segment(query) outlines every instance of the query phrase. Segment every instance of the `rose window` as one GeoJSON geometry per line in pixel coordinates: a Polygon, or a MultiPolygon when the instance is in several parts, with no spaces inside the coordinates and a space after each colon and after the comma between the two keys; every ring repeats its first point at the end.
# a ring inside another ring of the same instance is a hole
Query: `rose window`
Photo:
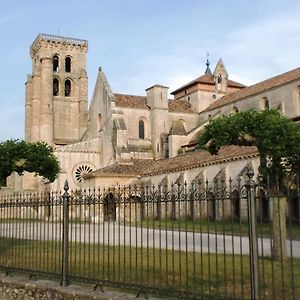
{"type": "Polygon", "coordinates": [[[92,172],[93,170],[91,166],[85,165],[80,165],[80,167],[79,165],[75,171],[75,175],[74,176],[76,180],[78,183],[82,183],[84,179],[83,176],[84,175],[92,172]]]}

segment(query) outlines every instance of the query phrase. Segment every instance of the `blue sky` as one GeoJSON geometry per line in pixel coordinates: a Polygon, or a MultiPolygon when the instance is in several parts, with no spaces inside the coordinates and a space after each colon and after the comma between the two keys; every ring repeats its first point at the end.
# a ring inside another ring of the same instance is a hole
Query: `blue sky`
{"type": "Polygon", "coordinates": [[[205,69],[206,54],[209,50],[212,70],[221,56],[231,79],[247,84],[251,84],[294,68],[299,67],[300,35],[299,1],[257,0],[218,0],[212,1],[194,0],[53,0],[1,0],[0,23],[0,60],[2,68],[1,76],[0,111],[0,141],[12,138],[24,138],[24,110],[26,74],[31,73],[31,62],[28,49],[38,33],[58,34],[65,36],[86,39],[90,42],[87,58],[87,64],[89,80],[89,99],[91,98],[96,78],[98,67],[102,66],[114,92],[144,95],[146,88],[156,83],[169,86],[171,91],[204,73],[205,69]]]}

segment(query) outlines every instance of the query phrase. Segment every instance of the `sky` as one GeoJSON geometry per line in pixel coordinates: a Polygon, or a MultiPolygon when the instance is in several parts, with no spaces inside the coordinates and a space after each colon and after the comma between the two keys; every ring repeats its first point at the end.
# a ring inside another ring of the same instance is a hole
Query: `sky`
{"type": "Polygon", "coordinates": [[[0,62],[2,69],[0,73],[0,142],[9,139],[24,139],[24,113],[26,76],[31,73],[31,61],[29,53],[30,46],[39,33],[45,33],[88,40],[89,48],[87,55],[87,69],[89,80],[89,100],[91,99],[99,66],[104,70],[113,92],[141,95],[145,95],[145,89],[155,84],[161,84],[170,87],[170,92],[203,74],[208,52],[212,71],[221,57],[231,79],[249,85],[298,67],[300,54],[300,24],[298,0],[217,0],[213,1],[203,0],[38,0],[0,0],[1,7],[0,14],[0,62]]]}

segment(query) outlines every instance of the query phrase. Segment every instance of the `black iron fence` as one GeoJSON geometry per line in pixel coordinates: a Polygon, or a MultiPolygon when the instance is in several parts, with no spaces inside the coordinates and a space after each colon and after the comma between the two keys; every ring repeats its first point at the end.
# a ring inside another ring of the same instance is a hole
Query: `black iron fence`
{"type": "Polygon", "coordinates": [[[69,191],[67,184],[64,193],[20,194],[2,196],[0,203],[0,268],[8,274],[12,272],[25,272],[31,277],[47,276],[59,279],[62,285],[67,285],[71,282],[84,282],[93,283],[96,288],[103,289],[107,286],[136,290],[137,295],[157,294],[173,296],[184,299],[300,299],[300,202],[299,175],[290,176],[285,189],[254,182],[252,170],[248,170],[247,176],[226,182],[221,179],[211,183],[199,178],[189,185],[183,181],[175,184],[154,186],[140,185],[123,187],[119,186],[107,189],[92,189],[69,191]]]}

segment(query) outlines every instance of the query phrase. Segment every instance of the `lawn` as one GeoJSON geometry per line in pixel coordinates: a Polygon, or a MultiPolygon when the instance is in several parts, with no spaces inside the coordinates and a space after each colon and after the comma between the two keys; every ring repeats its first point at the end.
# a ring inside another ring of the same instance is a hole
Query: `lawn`
{"type": "MultiPolygon", "coordinates": [[[[132,246],[114,246],[90,244],[70,243],[69,252],[69,274],[72,281],[80,281],[101,282],[105,285],[130,288],[137,290],[142,287],[150,287],[150,291],[168,295],[181,294],[181,299],[195,296],[195,299],[250,299],[250,271],[249,256],[200,253],[136,247],[132,246]]],[[[47,273],[51,276],[61,274],[61,242],[19,240],[6,238],[0,238],[0,268],[4,270],[8,269],[21,269],[34,274],[33,270],[47,273]]],[[[260,295],[262,299],[291,299],[294,291],[294,299],[300,299],[300,259],[288,260],[282,263],[273,261],[269,258],[259,259],[260,295]]]]}

